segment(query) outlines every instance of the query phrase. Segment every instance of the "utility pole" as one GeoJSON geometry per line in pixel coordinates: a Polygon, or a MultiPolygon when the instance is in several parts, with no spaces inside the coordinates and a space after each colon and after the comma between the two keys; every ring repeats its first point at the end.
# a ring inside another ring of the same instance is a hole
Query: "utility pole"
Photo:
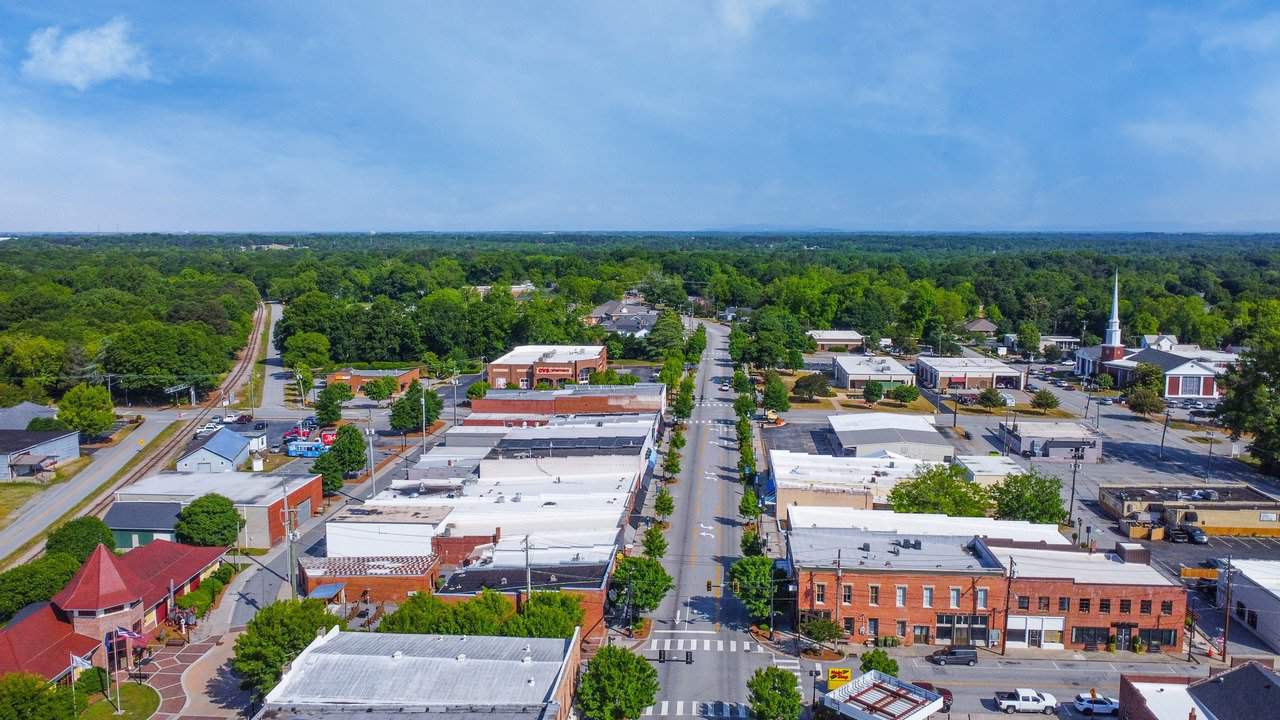
{"type": "Polygon", "coordinates": [[[365,431],[367,442],[367,464],[370,487],[370,491],[368,497],[372,498],[377,493],[376,480],[374,476],[375,470],[373,457],[374,453],[373,442],[374,431],[372,421],[372,412],[370,408],[368,412],[368,426],[365,431]]]}
{"type": "Polygon", "coordinates": [[[1159,459],[1163,460],[1164,456],[1165,440],[1170,421],[1170,413],[1166,408],[1166,415],[1162,430],[1159,455],[1159,459]]]}
{"type": "Polygon", "coordinates": [[[422,390],[420,395],[421,405],[422,434],[423,452],[426,452],[427,435],[426,426],[425,397],[426,390],[422,390]]]}
{"type": "Polygon", "coordinates": [[[1083,457],[1083,447],[1072,450],[1073,460],[1073,469],[1070,494],[1069,507],[1069,515],[1068,524],[1072,524],[1074,517],[1074,502],[1076,487],[1076,479],[1080,461],[1083,457]]]}
{"type": "Polygon", "coordinates": [[[1205,479],[1207,482],[1210,478],[1213,455],[1213,450],[1214,446],[1217,442],[1217,437],[1211,430],[1208,436],[1208,443],[1209,447],[1208,456],[1205,468],[1205,479]]]}
{"type": "Polygon", "coordinates": [[[530,552],[530,543],[529,536],[527,533],[524,540],[525,560],[526,584],[526,603],[531,597],[532,590],[531,575],[530,552]]]}
{"type": "MultiPolygon", "coordinates": [[[[458,409],[457,392],[458,382],[456,377],[451,381],[453,400],[453,425],[456,427],[458,423],[458,409]]],[[[424,418],[425,416],[425,410],[424,412],[424,418]]]]}
{"type": "Polygon", "coordinates": [[[293,547],[294,531],[290,523],[290,515],[287,481],[282,478],[281,487],[283,498],[283,526],[285,530],[285,536],[287,555],[287,573],[291,599],[297,599],[296,584],[294,578],[294,564],[293,547]]]}
{"type": "MultiPolygon", "coordinates": [[[[839,597],[841,601],[843,600],[842,571],[842,550],[837,548],[835,593],[840,593],[839,597]]],[[[840,626],[840,608],[841,602],[836,602],[835,622],[840,626]]],[[[771,594],[772,592],[773,579],[771,575],[770,582],[771,594]]]]}
{"type": "Polygon", "coordinates": [[[1000,653],[1003,657],[1006,652],[1007,637],[1009,624],[1010,606],[1011,590],[1013,581],[1016,577],[1016,563],[1010,556],[1009,561],[1009,572],[1006,585],[1006,592],[1004,608],[1004,620],[1001,638],[1001,648],[1000,653]]]}
{"type": "Polygon", "coordinates": [[[1227,577],[1227,584],[1223,609],[1224,614],[1222,655],[1223,662],[1228,662],[1228,646],[1231,617],[1232,573],[1232,556],[1229,552],[1227,556],[1227,565],[1226,569],[1227,577]]]}

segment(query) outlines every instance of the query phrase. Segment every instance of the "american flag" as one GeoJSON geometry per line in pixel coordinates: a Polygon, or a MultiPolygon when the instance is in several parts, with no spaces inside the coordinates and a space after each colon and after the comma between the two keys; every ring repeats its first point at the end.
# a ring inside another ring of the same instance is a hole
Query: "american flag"
{"type": "Polygon", "coordinates": [[[121,627],[117,627],[114,631],[116,636],[121,637],[138,640],[143,639],[144,636],[131,630],[121,627]]]}

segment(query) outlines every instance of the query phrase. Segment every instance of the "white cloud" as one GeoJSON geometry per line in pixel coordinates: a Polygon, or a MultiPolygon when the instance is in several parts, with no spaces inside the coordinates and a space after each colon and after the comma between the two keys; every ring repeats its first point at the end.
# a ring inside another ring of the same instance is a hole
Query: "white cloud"
{"type": "Polygon", "coordinates": [[[57,25],[34,32],[28,42],[29,57],[22,65],[23,71],[28,77],[52,83],[68,85],[82,91],[94,85],[116,78],[148,79],[151,75],[148,62],[141,48],[129,40],[130,24],[122,18],[115,18],[99,27],[86,29],[64,35],[57,25]]]}
{"type": "Polygon", "coordinates": [[[781,10],[794,17],[807,17],[809,10],[808,0],[720,0],[717,12],[722,23],[730,32],[741,37],[749,37],[763,18],[774,10],[781,10]]]}
{"type": "Polygon", "coordinates": [[[1202,46],[1207,51],[1240,51],[1254,53],[1267,53],[1280,48],[1280,13],[1272,13],[1250,21],[1227,24],[1212,25],[1205,31],[1202,46]]]}
{"type": "Polygon", "coordinates": [[[1280,83],[1258,88],[1229,120],[1218,121],[1180,117],[1157,118],[1129,125],[1128,131],[1136,138],[1150,147],[1167,153],[1184,155],[1221,169],[1237,171],[1244,170],[1273,174],[1280,159],[1280,136],[1275,131],[1280,125],[1280,83]]]}

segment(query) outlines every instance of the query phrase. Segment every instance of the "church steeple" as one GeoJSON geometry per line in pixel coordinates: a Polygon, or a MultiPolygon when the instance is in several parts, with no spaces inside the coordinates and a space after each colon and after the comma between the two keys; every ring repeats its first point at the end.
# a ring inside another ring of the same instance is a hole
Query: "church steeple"
{"type": "Polygon", "coordinates": [[[1103,362],[1123,358],[1125,350],[1121,336],[1119,313],[1119,298],[1118,269],[1115,274],[1113,290],[1113,298],[1111,315],[1108,323],[1102,348],[1101,358],[1103,362]]]}

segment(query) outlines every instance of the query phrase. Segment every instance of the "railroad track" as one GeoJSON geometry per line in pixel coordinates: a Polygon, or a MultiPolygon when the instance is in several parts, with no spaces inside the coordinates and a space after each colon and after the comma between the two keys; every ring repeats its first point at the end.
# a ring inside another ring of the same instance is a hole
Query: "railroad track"
{"type": "Polygon", "coordinates": [[[116,491],[162,469],[170,456],[186,445],[197,427],[208,419],[213,411],[220,407],[222,399],[239,387],[251,375],[262,339],[262,323],[269,322],[270,315],[265,304],[260,301],[250,339],[236,365],[220,386],[199,406],[197,411],[160,447],[104,492],[83,513],[87,515],[103,516],[111,506],[116,491]]]}

